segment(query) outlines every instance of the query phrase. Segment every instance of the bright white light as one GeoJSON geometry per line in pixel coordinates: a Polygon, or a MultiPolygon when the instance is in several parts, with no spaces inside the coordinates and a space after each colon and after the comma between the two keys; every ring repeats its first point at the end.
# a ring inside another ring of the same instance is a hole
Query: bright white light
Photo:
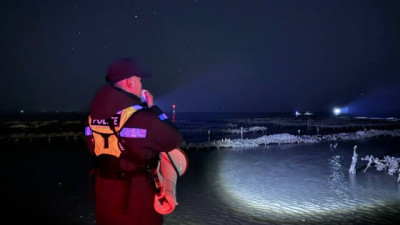
{"type": "Polygon", "coordinates": [[[305,153],[286,157],[275,152],[282,150],[296,150],[290,147],[280,147],[274,151],[265,151],[257,150],[260,154],[244,154],[240,149],[238,154],[224,154],[219,163],[217,184],[221,191],[220,197],[236,211],[243,213],[251,212],[253,216],[278,221],[301,221],[305,219],[313,222],[317,222],[330,215],[344,216],[348,213],[362,210],[366,212],[379,209],[379,205],[385,204],[393,199],[393,195],[397,196],[399,192],[381,188],[378,192],[371,193],[371,185],[365,187],[357,183],[355,176],[349,176],[347,180],[345,173],[348,172],[348,167],[342,167],[345,162],[341,157],[334,156],[317,163],[304,164],[304,161],[310,162],[316,159],[305,153]],[[371,198],[371,194],[375,196],[371,198]]]}
{"type": "Polygon", "coordinates": [[[334,107],[333,112],[335,115],[339,115],[341,113],[341,109],[339,108],[335,108],[334,107]]]}

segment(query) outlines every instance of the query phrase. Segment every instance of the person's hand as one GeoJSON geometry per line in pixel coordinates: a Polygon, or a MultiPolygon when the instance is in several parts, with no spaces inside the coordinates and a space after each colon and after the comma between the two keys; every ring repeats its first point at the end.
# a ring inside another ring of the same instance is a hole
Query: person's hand
{"type": "Polygon", "coordinates": [[[147,90],[143,89],[142,92],[142,97],[143,95],[146,100],[147,104],[148,107],[152,107],[154,103],[152,94],[147,90]]]}

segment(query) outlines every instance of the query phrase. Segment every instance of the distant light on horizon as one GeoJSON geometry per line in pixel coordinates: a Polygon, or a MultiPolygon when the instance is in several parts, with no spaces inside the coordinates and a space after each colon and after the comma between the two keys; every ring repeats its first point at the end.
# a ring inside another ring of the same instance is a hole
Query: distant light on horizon
{"type": "Polygon", "coordinates": [[[334,115],[337,115],[335,116],[342,114],[348,114],[349,110],[348,111],[348,107],[335,107],[333,110],[334,115]]]}
{"type": "Polygon", "coordinates": [[[341,113],[341,109],[339,108],[334,108],[333,111],[334,115],[340,115],[341,113]]]}
{"type": "Polygon", "coordinates": [[[174,104],[172,105],[173,113],[173,117],[172,121],[175,122],[175,113],[176,105],[174,104]]]}
{"type": "Polygon", "coordinates": [[[295,115],[296,117],[304,115],[305,116],[310,116],[315,114],[307,111],[302,113],[297,111],[296,110],[295,115]]]}

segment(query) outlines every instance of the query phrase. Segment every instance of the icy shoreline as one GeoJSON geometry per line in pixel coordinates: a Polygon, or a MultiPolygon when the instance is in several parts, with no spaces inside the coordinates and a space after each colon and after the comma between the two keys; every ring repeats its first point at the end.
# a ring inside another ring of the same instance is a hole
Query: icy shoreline
{"type": "Polygon", "coordinates": [[[365,130],[354,132],[346,133],[342,133],[322,135],[294,135],[286,133],[267,135],[252,139],[225,139],[209,141],[197,143],[193,143],[183,144],[183,148],[189,149],[194,148],[198,149],[205,148],[243,148],[256,147],[261,145],[278,144],[289,144],[312,143],[317,143],[325,141],[340,141],[359,140],[385,136],[386,137],[400,137],[400,129],[396,129],[394,130],[365,130]]]}
{"type": "MultiPolygon", "coordinates": [[[[222,118],[207,118],[200,116],[194,117],[189,117],[189,119],[181,119],[174,122],[176,126],[184,137],[186,142],[180,147],[185,148],[228,148],[253,147],[262,145],[277,144],[314,143],[323,141],[350,140],[362,139],[380,136],[399,136],[400,120],[396,118],[379,118],[319,117],[268,117],[222,118]]],[[[17,120],[7,121],[0,121],[0,142],[9,143],[32,143],[79,142],[84,139],[84,127],[83,120],[68,119],[68,120],[58,118],[53,120],[33,120],[21,121],[17,120]]]]}

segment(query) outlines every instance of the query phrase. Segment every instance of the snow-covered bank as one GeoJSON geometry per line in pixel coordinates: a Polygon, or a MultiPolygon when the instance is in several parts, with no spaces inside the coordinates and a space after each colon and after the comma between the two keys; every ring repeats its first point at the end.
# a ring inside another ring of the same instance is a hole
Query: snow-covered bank
{"type": "Polygon", "coordinates": [[[237,125],[235,126],[232,125],[232,127],[226,128],[201,128],[194,128],[186,129],[188,128],[178,129],[183,133],[208,133],[206,132],[221,133],[236,134],[245,133],[255,133],[260,132],[265,133],[268,129],[267,127],[263,126],[258,126],[235,128],[231,128],[233,127],[237,127],[237,125]]]}
{"type": "MultiPolygon", "coordinates": [[[[395,118],[367,118],[335,117],[280,117],[253,117],[240,114],[235,115],[234,118],[217,115],[211,117],[206,114],[188,114],[186,118],[178,117],[174,123],[184,137],[187,144],[182,145],[187,148],[234,147],[254,146],[272,144],[301,143],[314,143],[326,140],[350,140],[380,136],[391,136],[394,132],[397,136],[396,129],[400,129],[400,120],[395,118]]],[[[83,119],[79,120],[55,117],[50,117],[46,116],[39,120],[0,120],[0,142],[13,143],[27,142],[32,143],[54,142],[63,141],[69,142],[82,141],[84,137],[84,128],[83,119]]]]}
{"type": "Polygon", "coordinates": [[[341,141],[358,140],[384,136],[391,137],[400,137],[400,129],[396,129],[394,130],[365,130],[349,133],[343,133],[323,135],[293,135],[286,133],[267,135],[262,136],[258,138],[252,139],[226,139],[216,140],[208,142],[192,143],[185,144],[181,147],[188,149],[193,148],[233,148],[250,147],[254,147],[262,145],[277,144],[288,144],[311,143],[316,143],[324,141],[341,141]]]}

